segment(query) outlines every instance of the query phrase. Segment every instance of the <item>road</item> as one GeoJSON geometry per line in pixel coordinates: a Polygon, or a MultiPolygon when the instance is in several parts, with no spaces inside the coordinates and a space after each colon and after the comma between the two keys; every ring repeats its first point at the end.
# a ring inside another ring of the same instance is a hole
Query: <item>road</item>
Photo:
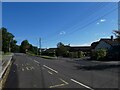
{"type": "Polygon", "coordinates": [[[17,53],[19,54],[14,54],[14,58],[13,56],[14,61],[13,66],[12,64],[11,70],[6,83],[5,88],[83,88],[87,90],[93,90],[96,88],[118,88],[118,78],[120,66],[119,65],[115,65],[104,63],[90,61],[82,60],[79,61],[70,59],[64,59],[60,58],[56,59],[44,59],[39,57],[31,56],[23,54],[17,53]]]}

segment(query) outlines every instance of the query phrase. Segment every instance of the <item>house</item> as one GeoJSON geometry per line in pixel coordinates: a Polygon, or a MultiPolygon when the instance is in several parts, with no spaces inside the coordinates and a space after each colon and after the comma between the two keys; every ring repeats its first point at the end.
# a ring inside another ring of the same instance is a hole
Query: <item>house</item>
{"type": "Polygon", "coordinates": [[[119,60],[120,58],[120,41],[119,43],[117,39],[113,39],[113,36],[110,37],[112,38],[103,38],[98,41],[91,44],[91,49],[92,53],[93,53],[98,50],[101,49],[106,49],[107,51],[107,57],[109,61],[110,59],[113,60],[119,60]]]}
{"type": "Polygon", "coordinates": [[[115,38],[114,40],[112,35],[111,38],[104,38],[100,39],[100,41],[96,43],[95,47],[93,48],[95,51],[99,49],[104,49],[109,50],[113,48],[115,46],[116,46],[120,45],[120,44],[115,38]]]}

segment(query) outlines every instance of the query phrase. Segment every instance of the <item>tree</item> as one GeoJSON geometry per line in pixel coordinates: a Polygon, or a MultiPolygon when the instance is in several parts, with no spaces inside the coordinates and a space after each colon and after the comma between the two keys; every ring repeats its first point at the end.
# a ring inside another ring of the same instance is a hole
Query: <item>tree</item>
{"type": "Polygon", "coordinates": [[[29,40],[23,40],[20,46],[20,52],[25,53],[27,52],[30,46],[29,42],[27,41],[29,40]]]}
{"type": "Polygon", "coordinates": [[[12,51],[14,47],[15,48],[17,41],[14,40],[14,35],[12,33],[8,32],[6,28],[3,27],[1,28],[2,32],[2,51],[7,52],[11,51],[11,49],[12,51]]]}
{"type": "Polygon", "coordinates": [[[66,46],[61,42],[60,41],[57,45],[57,51],[56,52],[57,56],[61,56],[65,57],[68,56],[68,51],[69,53],[67,46],[66,46]]]}
{"type": "Polygon", "coordinates": [[[114,30],[114,33],[117,38],[117,39],[120,43],[120,30],[114,30]]]}
{"type": "Polygon", "coordinates": [[[32,54],[37,54],[38,52],[38,48],[34,46],[31,44],[29,44],[29,47],[28,52],[32,54]]]}
{"type": "Polygon", "coordinates": [[[10,43],[11,47],[11,52],[17,52],[15,51],[19,49],[18,48],[16,44],[18,42],[16,40],[12,40],[10,43]]]}

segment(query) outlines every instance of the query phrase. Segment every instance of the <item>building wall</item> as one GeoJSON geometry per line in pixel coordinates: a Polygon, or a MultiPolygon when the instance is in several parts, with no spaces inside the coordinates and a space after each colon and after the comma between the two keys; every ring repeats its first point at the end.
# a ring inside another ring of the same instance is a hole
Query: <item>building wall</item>
{"type": "Polygon", "coordinates": [[[110,49],[111,47],[112,46],[107,43],[103,41],[100,41],[98,45],[95,47],[95,51],[99,49],[110,49]]]}

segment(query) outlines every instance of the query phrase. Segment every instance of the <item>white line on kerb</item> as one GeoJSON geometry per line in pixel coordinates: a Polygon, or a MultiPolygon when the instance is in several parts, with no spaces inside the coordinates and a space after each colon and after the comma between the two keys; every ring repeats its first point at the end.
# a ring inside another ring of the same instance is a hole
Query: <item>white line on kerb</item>
{"type": "Polygon", "coordinates": [[[91,90],[95,90],[90,87],[79,82],[73,79],[70,80],[82,86],[91,90]]]}
{"type": "Polygon", "coordinates": [[[57,73],[59,72],[45,65],[43,65],[43,66],[52,71],[56,73],[57,73]]]}
{"type": "Polygon", "coordinates": [[[35,60],[34,61],[39,64],[39,62],[35,60]]]}

